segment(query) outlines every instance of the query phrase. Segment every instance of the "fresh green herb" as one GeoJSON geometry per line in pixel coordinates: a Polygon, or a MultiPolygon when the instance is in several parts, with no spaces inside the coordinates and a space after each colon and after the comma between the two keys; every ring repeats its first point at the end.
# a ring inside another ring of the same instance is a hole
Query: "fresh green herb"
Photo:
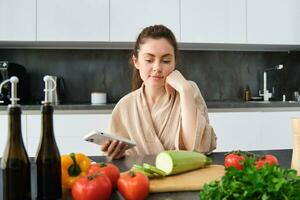
{"type": "Polygon", "coordinates": [[[243,170],[238,170],[233,167],[227,167],[225,176],[223,176],[221,180],[211,182],[205,185],[199,195],[201,200],[271,200],[300,200],[300,178],[297,174],[295,170],[289,169],[284,169],[276,165],[265,165],[261,168],[257,169],[255,165],[255,158],[247,156],[246,155],[243,170]]]}

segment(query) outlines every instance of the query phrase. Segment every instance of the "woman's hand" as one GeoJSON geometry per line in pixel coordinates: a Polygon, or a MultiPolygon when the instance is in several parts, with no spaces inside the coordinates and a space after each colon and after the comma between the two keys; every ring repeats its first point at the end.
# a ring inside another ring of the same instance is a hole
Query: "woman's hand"
{"type": "Polygon", "coordinates": [[[114,140],[110,141],[110,139],[103,144],[101,146],[101,150],[107,154],[107,156],[111,157],[113,159],[120,159],[124,157],[125,156],[125,152],[128,148],[128,145],[120,141],[114,140]]]}
{"type": "Polygon", "coordinates": [[[181,93],[185,88],[189,86],[189,84],[188,82],[178,70],[175,70],[169,74],[166,79],[166,82],[165,87],[166,91],[170,96],[173,93],[174,89],[178,92],[181,93]]]}

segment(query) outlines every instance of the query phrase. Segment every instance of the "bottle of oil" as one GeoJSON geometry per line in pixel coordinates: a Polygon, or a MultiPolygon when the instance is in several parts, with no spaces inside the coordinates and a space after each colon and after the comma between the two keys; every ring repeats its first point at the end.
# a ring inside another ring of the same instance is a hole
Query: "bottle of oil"
{"type": "Polygon", "coordinates": [[[30,163],[23,141],[22,137],[21,124],[21,107],[17,103],[18,100],[17,95],[17,89],[18,77],[12,77],[5,82],[11,82],[11,103],[8,107],[8,137],[7,142],[1,163],[2,172],[3,178],[3,199],[8,200],[17,200],[15,199],[30,200],[31,198],[31,170],[30,163]]]}
{"type": "Polygon", "coordinates": [[[247,85],[245,90],[244,93],[244,100],[246,101],[250,101],[251,99],[251,91],[249,85],[247,85]]]}
{"type": "Polygon", "coordinates": [[[56,88],[54,82],[54,88],[48,88],[49,84],[49,81],[54,81],[48,76],[44,76],[45,86],[45,99],[42,106],[42,130],[41,137],[38,149],[36,158],[37,174],[37,200],[56,200],[62,198],[61,171],[61,162],[59,150],[57,146],[54,134],[53,123],[53,106],[49,103],[48,92],[56,88]]]}

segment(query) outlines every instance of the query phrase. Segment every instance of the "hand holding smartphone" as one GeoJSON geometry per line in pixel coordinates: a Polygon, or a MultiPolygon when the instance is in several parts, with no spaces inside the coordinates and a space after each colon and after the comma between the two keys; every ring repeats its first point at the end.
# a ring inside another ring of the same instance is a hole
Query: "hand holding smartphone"
{"type": "Polygon", "coordinates": [[[108,141],[116,140],[125,144],[129,147],[127,148],[131,148],[135,146],[136,146],[136,144],[135,142],[123,137],[106,133],[99,131],[91,131],[91,132],[87,134],[82,138],[86,141],[94,143],[100,145],[104,144],[107,140],[108,141]]]}

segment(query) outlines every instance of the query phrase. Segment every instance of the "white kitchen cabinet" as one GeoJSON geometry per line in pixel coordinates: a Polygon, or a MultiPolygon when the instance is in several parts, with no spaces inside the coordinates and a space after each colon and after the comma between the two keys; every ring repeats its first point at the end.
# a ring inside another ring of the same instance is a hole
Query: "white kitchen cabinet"
{"type": "Polygon", "coordinates": [[[292,148],[293,146],[292,130],[291,119],[294,117],[300,117],[300,112],[265,112],[261,113],[263,121],[262,128],[261,127],[262,133],[262,138],[263,144],[265,149],[285,149],[292,148]]]}
{"type": "Polygon", "coordinates": [[[134,42],[142,29],[147,26],[157,24],[162,24],[166,26],[172,30],[178,40],[180,40],[180,27],[179,0],[154,0],[150,1],[146,0],[110,0],[110,41],[119,41],[134,42]]]}
{"type": "Polygon", "coordinates": [[[226,0],[222,1],[216,0],[181,0],[181,42],[192,43],[246,43],[246,0],[226,0]]]}
{"type": "Polygon", "coordinates": [[[277,111],[275,112],[223,112],[209,113],[210,122],[216,132],[217,138],[217,147],[216,151],[246,150],[258,150],[281,149],[289,149],[293,147],[292,137],[291,118],[294,117],[300,117],[300,112],[287,112],[289,111],[281,112],[277,111]]]}
{"type": "MultiPolygon", "coordinates": [[[[8,134],[8,115],[0,115],[0,157],[2,157],[7,142],[8,134]]],[[[26,120],[26,116],[22,115],[21,119],[22,133],[23,141],[26,149],[28,149],[27,141],[26,128],[27,127],[26,120]]]]}
{"type": "Polygon", "coordinates": [[[0,0],[0,41],[35,41],[36,37],[36,0],[0,0]]]}
{"type": "Polygon", "coordinates": [[[217,147],[216,151],[246,150],[255,150],[263,148],[263,144],[261,138],[261,131],[262,121],[261,117],[260,112],[226,112],[222,113],[209,113],[210,123],[214,129],[217,136],[217,147]]]}
{"type": "Polygon", "coordinates": [[[77,0],[45,0],[41,1],[37,1],[37,40],[40,41],[109,41],[109,0],[83,0],[85,1],[77,0]]]}
{"type": "Polygon", "coordinates": [[[248,43],[253,44],[284,44],[299,45],[300,43],[300,1],[298,0],[247,0],[247,37],[248,43]]]}
{"type": "MultiPolygon", "coordinates": [[[[68,154],[72,152],[81,152],[87,155],[99,155],[101,154],[99,145],[87,142],[83,140],[83,136],[93,130],[100,130],[107,131],[110,122],[111,114],[55,114],[53,120],[55,136],[57,144],[61,154],[68,154]]],[[[28,138],[29,156],[35,156],[40,139],[41,131],[41,115],[27,115],[28,129],[27,127],[28,138]]]]}
{"type": "MultiPolygon", "coordinates": [[[[280,149],[292,148],[292,138],[291,117],[300,117],[300,111],[280,111],[266,112],[258,111],[256,112],[209,112],[210,123],[213,127],[217,136],[217,152],[224,151],[239,150],[257,150],[280,149]]],[[[101,155],[100,149],[99,145],[87,142],[82,139],[84,135],[92,130],[100,130],[107,131],[111,118],[111,114],[54,114],[54,128],[56,140],[61,154],[67,154],[74,151],[78,152],[82,152],[88,155],[101,155]]],[[[23,139],[29,156],[34,157],[36,153],[40,139],[41,131],[41,114],[28,114],[22,116],[22,127],[23,139]]],[[[7,136],[7,115],[0,115],[0,157],[2,156],[6,142],[7,136]]]]}

